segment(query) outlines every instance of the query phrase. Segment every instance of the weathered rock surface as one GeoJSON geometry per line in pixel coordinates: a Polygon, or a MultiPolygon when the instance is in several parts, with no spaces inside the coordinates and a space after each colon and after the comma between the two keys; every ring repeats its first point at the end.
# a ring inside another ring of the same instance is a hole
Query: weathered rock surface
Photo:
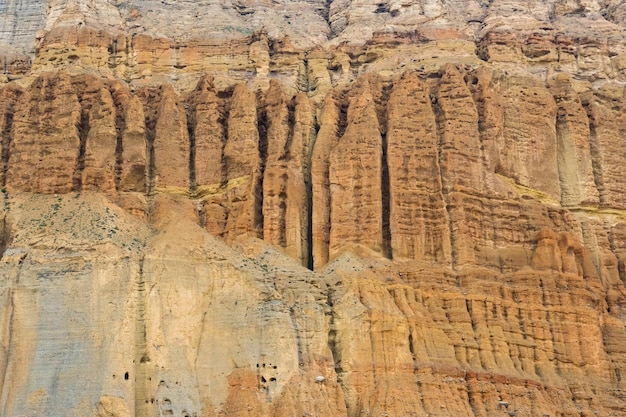
{"type": "Polygon", "coordinates": [[[330,218],[329,258],[333,259],[345,249],[352,251],[360,255],[369,255],[369,250],[384,252],[383,241],[382,150],[383,146],[380,127],[376,110],[375,96],[381,87],[377,85],[379,80],[368,77],[361,80],[356,89],[355,94],[349,101],[345,131],[329,155],[330,218]]]}
{"type": "Polygon", "coordinates": [[[192,94],[181,96],[170,86],[133,92],[120,82],[62,72],[43,74],[23,89],[11,83],[1,90],[5,198],[2,208],[3,283],[2,400],[3,415],[274,415],[312,413],[316,415],[494,415],[507,410],[523,415],[623,414],[622,370],[626,364],[624,348],[626,228],[618,167],[623,165],[621,113],[624,92],[611,84],[577,93],[569,79],[559,75],[544,85],[485,68],[469,70],[448,64],[433,78],[411,70],[390,80],[368,74],[347,91],[330,91],[315,122],[314,104],[303,94],[291,96],[276,82],[256,94],[243,85],[221,91],[206,77],[192,94]]]}
{"type": "Polygon", "coordinates": [[[39,76],[23,94],[12,118],[11,131],[6,133],[11,137],[4,144],[10,146],[6,156],[14,161],[7,169],[6,185],[9,189],[14,188],[22,191],[50,193],[69,193],[74,187],[74,176],[78,167],[82,141],[81,136],[85,136],[86,125],[77,94],[73,89],[70,77],[66,73],[39,76]]]}
{"type": "Polygon", "coordinates": [[[626,8],[618,1],[294,1],[53,1],[44,6],[9,0],[0,5],[0,184],[0,416],[192,417],[269,416],[626,416],[626,180],[622,172],[626,162],[626,44],[623,36],[626,8]]]}
{"type": "Polygon", "coordinates": [[[390,216],[390,231],[392,255],[394,259],[423,259],[448,265],[451,260],[451,250],[449,222],[446,204],[442,192],[442,180],[439,157],[439,142],[436,122],[428,89],[415,73],[406,73],[397,83],[391,93],[387,107],[387,133],[386,152],[389,170],[390,216]]]}
{"type": "Polygon", "coordinates": [[[394,73],[399,67],[435,71],[447,61],[473,65],[485,62],[511,72],[530,73],[546,78],[554,71],[575,74],[577,78],[591,81],[626,78],[626,43],[622,34],[626,25],[622,4],[615,1],[573,1],[551,0],[539,3],[520,0],[482,2],[474,0],[332,1],[305,0],[268,2],[239,0],[222,2],[179,0],[175,2],[94,0],[87,3],[71,0],[49,0],[47,7],[10,0],[0,5],[0,56],[4,66],[4,80],[21,77],[30,70],[37,72],[70,66],[89,72],[122,78],[139,86],[173,83],[182,90],[191,91],[202,74],[211,71],[218,87],[223,88],[242,81],[267,89],[270,79],[280,79],[291,92],[304,88],[321,99],[328,90],[328,83],[335,85],[354,80],[365,71],[394,73]]]}

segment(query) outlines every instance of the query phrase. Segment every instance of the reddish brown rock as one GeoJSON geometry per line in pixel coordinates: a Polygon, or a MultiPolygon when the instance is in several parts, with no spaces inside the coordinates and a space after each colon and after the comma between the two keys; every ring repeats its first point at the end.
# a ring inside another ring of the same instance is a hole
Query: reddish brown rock
{"type": "Polygon", "coordinates": [[[323,102],[319,119],[320,126],[312,153],[311,160],[312,208],[311,220],[312,224],[312,255],[315,269],[321,268],[328,262],[329,256],[330,226],[330,195],[329,166],[330,156],[339,139],[340,131],[340,120],[341,112],[340,105],[330,93],[323,102]]]}
{"type": "Polygon", "coordinates": [[[64,73],[40,75],[27,89],[21,97],[13,119],[11,144],[8,169],[6,178],[7,188],[19,191],[46,193],[68,193],[74,189],[74,175],[77,170],[80,145],[81,109],[79,100],[72,86],[70,77],[64,73]]]}
{"type": "Polygon", "coordinates": [[[610,415],[623,412],[626,298],[625,277],[626,236],[619,183],[621,88],[597,90],[559,76],[544,83],[488,69],[446,66],[438,73],[415,72],[388,79],[369,76],[326,97],[315,123],[313,102],[304,93],[293,97],[277,82],[255,94],[243,85],[223,91],[204,79],[183,105],[170,87],[133,94],[123,83],[86,76],[50,75],[36,80],[22,92],[12,83],[0,91],[0,131],[9,147],[7,188],[0,212],[0,271],[6,279],[1,290],[0,357],[0,390],[10,414],[37,415],[40,406],[53,413],[108,414],[240,415],[401,416],[428,415],[610,415]],[[152,194],[142,191],[146,139],[155,146],[152,170],[172,183],[182,179],[183,186],[160,184],[152,194]],[[46,197],[60,178],[66,178],[70,190],[96,191],[46,197]],[[43,150],[51,153],[46,167],[20,162],[43,150]],[[50,352],[73,359],[77,346],[86,359],[50,362],[50,352]],[[590,174],[603,199],[600,206],[594,202],[590,174]],[[186,181],[205,178],[190,194],[186,181]],[[203,151],[212,165],[192,162],[203,151]],[[298,264],[310,265],[313,257],[315,273],[298,264]],[[232,247],[205,232],[223,237],[232,247]],[[189,145],[178,146],[188,133],[189,145]],[[581,101],[575,91],[587,89],[581,101]],[[62,169],[62,156],[72,169],[62,169]]]}
{"type": "Polygon", "coordinates": [[[626,222],[621,222],[612,226],[610,236],[611,245],[616,256],[618,260],[618,269],[621,281],[626,283],[626,222]]]}
{"type": "Polygon", "coordinates": [[[22,93],[22,89],[15,85],[10,85],[0,90],[0,129],[2,149],[1,175],[0,182],[4,185],[6,182],[6,173],[8,168],[7,164],[10,153],[10,149],[12,138],[12,133],[14,117],[18,100],[22,93]]]}
{"type": "Polygon", "coordinates": [[[522,59],[521,46],[517,34],[510,31],[492,31],[485,34],[478,45],[477,53],[484,61],[514,62],[518,62],[522,59]]]}
{"type": "Polygon", "coordinates": [[[311,181],[311,149],[315,139],[315,126],[314,107],[305,94],[299,93],[294,99],[293,135],[288,154],[287,202],[286,213],[286,243],[285,248],[287,254],[299,260],[303,265],[312,267],[311,242],[311,206],[312,202],[311,181]]]}
{"type": "Polygon", "coordinates": [[[598,204],[598,196],[592,166],[592,159],[590,151],[590,132],[588,118],[577,93],[573,90],[569,77],[560,74],[554,81],[551,87],[558,108],[556,124],[557,142],[557,155],[561,194],[561,203],[564,207],[575,205],[593,205],[598,204]]]}
{"type": "Polygon", "coordinates": [[[228,180],[246,176],[258,175],[259,166],[260,164],[258,122],[257,115],[256,98],[253,92],[247,89],[244,84],[238,84],[233,91],[228,118],[228,137],[224,151],[224,157],[226,165],[226,177],[228,180]]]}
{"type": "Polygon", "coordinates": [[[160,88],[158,99],[156,106],[156,119],[154,123],[154,136],[152,147],[154,166],[153,179],[156,189],[170,187],[182,188],[185,192],[189,185],[189,142],[186,113],[176,91],[169,84],[160,88]]]}
{"type": "Polygon", "coordinates": [[[415,73],[407,73],[394,85],[387,107],[387,162],[389,169],[390,211],[390,229],[392,254],[394,258],[404,258],[429,260],[447,264],[451,259],[449,221],[443,196],[439,163],[439,149],[437,127],[428,92],[415,73]]]}
{"type": "Polygon", "coordinates": [[[505,140],[502,159],[502,173],[512,178],[521,185],[535,189],[547,194],[558,201],[561,196],[557,157],[556,123],[557,107],[552,96],[544,85],[527,79],[511,77],[502,93],[504,98],[504,128],[503,136],[505,140]]]}
{"type": "Polygon", "coordinates": [[[225,188],[218,189],[217,194],[207,197],[204,207],[207,229],[212,233],[230,240],[245,236],[257,236],[261,235],[262,219],[261,203],[262,193],[260,177],[261,163],[256,99],[255,95],[242,84],[238,84],[234,89],[231,97],[227,122],[228,132],[226,143],[223,150],[224,178],[225,188]]]}
{"type": "Polygon", "coordinates": [[[441,151],[439,163],[441,168],[442,183],[444,192],[449,193],[455,191],[470,191],[474,192],[482,190],[483,186],[481,179],[483,169],[481,155],[480,136],[478,130],[478,114],[470,92],[457,68],[451,64],[446,64],[440,71],[441,78],[437,89],[435,109],[438,124],[439,144],[441,151]]]}
{"type": "Polygon", "coordinates": [[[196,185],[202,193],[202,186],[220,184],[224,179],[223,150],[226,137],[225,111],[223,101],[218,97],[211,77],[203,77],[198,83],[195,90],[191,94],[188,100],[190,108],[190,121],[194,137],[195,155],[195,179],[196,185]]]}
{"type": "Polygon", "coordinates": [[[117,134],[116,123],[116,111],[112,96],[102,80],[88,76],[74,78],[73,83],[81,104],[81,123],[79,129],[81,144],[81,153],[79,157],[78,168],[74,178],[77,190],[108,192],[115,191],[117,134]]]}
{"type": "Polygon", "coordinates": [[[267,159],[265,165],[263,185],[263,214],[264,240],[275,245],[285,248],[286,252],[305,265],[309,263],[308,254],[308,199],[305,178],[308,162],[308,153],[313,121],[311,108],[305,95],[300,95],[289,103],[278,83],[272,81],[265,97],[265,115],[267,122],[267,159]]]}
{"type": "Polygon", "coordinates": [[[583,101],[589,118],[590,128],[590,146],[591,154],[594,160],[594,179],[599,193],[600,203],[605,206],[613,207],[622,209],[626,208],[623,197],[623,192],[626,179],[623,174],[623,169],[625,162],[625,155],[626,143],[623,139],[626,127],[624,120],[626,104],[623,86],[608,84],[593,93],[586,93],[583,101]]]}
{"type": "Polygon", "coordinates": [[[290,127],[290,111],[288,107],[287,98],[277,82],[272,82],[265,96],[265,102],[264,113],[266,121],[267,158],[266,158],[263,182],[263,239],[272,244],[283,247],[286,245],[286,231],[287,183],[287,158],[291,136],[290,127]]]}
{"type": "Polygon", "coordinates": [[[145,179],[147,172],[147,148],[144,109],[139,98],[133,95],[120,83],[113,83],[110,88],[116,106],[118,138],[118,149],[121,166],[119,170],[118,187],[120,191],[131,191],[142,192],[146,191],[145,179]]]}
{"type": "MultiPolygon", "coordinates": [[[[501,94],[502,84],[501,79],[502,75],[484,67],[480,67],[468,75],[468,85],[475,101],[478,114],[478,128],[480,135],[480,140],[483,151],[483,156],[486,168],[490,172],[502,172],[502,167],[501,157],[503,153],[504,141],[503,134],[504,118],[504,105],[503,98],[501,94]]],[[[493,191],[493,185],[489,180],[489,176],[485,176],[485,186],[491,191],[493,191]]]]}
{"type": "Polygon", "coordinates": [[[169,191],[187,193],[189,185],[189,166],[190,150],[186,113],[176,91],[170,85],[165,85],[155,89],[143,89],[139,94],[145,109],[146,131],[146,140],[148,148],[149,165],[147,179],[147,188],[149,193],[160,191],[169,191]]]}
{"type": "Polygon", "coordinates": [[[470,92],[457,68],[451,64],[447,64],[439,71],[441,75],[434,98],[435,103],[434,107],[437,125],[440,175],[443,193],[450,224],[450,239],[453,262],[460,264],[472,261],[474,256],[470,234],[471,222],[465,220],[467,207],[463,202],[465,193],[473,194],[482,191],[484,187],[481,179],[483,170],[480,141],[478,130],[478,115],[470,92]]]}
{"type": "Polygon", "coordinates": [[[329,173],[330,195],[330,225],[329,256],[331,260],[345,250],[349,250],[361,255],[368,255],[370,251],[383,252],[382,186],[382,139],[374,95],[376,94],[369,78],[363,78],[350,101],[347,114],[346,130],[330,154],[329,173]]]}

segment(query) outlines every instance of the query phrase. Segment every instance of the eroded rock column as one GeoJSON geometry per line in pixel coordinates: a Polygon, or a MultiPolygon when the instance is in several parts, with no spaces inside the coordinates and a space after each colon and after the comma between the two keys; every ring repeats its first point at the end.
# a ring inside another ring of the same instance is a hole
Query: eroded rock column
{"type": "Polygon", "coordinates": [[[346,131],[330,154],[329,176],[331,209],[330,214],[330,229],[329,254],[331,258],[346,250],[350,250],[360,255],[368,255],[370,250],[381,253],[383,243],[382,228],[383,224],[381,184],[382,170],[382,141],[374,97],[369,80],[363,79],[348,107],[346,131]]]}
{"type": "Polygon", "coordinates": [[[450,236],[448,217],[442,192],[441,176],[439,172],[437,127],[429,96],[424,86],[415,73],[407,73],[394,87],[387,106],[387,160],[389,169],[391,249],[394,258],[424,259],[448,263],[451,259],[450,236]]]}

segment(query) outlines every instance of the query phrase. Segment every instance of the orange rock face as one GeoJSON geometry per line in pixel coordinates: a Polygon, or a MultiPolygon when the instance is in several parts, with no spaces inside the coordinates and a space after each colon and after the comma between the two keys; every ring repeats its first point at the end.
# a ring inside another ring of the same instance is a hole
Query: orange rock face
{"type": "MultiPolygon", "coordinates": [[[[516,1],[459,2],[454,10],[440,2],[288,2],[279,15],[268,2],[201,5],[224,21],[208,36],[201,20],[172,21],[171,34],[160,36],[166,24],[157,11],[169,5],[51,2],[48,28],[40,34],[31,73],[7,70],[0,82],[1,170],[0,227],[0,414],[10,416],[367,416],[609,416],[626,414],[626,177],[626,102],[622,7],[615,2],[548,2],[519,5],[516,1]],[[256,26],[261,21],[273,21],[294,40],[256,26]],[[317,39],[303,28],[321,28],[317,39]],[[585,37],[580,22],[590,23],[585,37]]],[[[192,2],[179,2],[175,14],[208,12],[192,2]]]]}
{"type": "Polygon", "coordinates": [[[81,135],[85,135],[85,118],[82,114],[81,107],[77,94],[73,90],[70,77],[63,73],[38,77],[21,97],[21,101],[14,116],[10,136],[9,160],[14,159],[8,167],[6,181],[7,187],[22,191],[50,193],[68,193],[75,188],[74,179],[79,163],[79,156],[81,149],[81,135]],[[51,152],[51,148],[58,148],[57,152],[51,152]]]}
{"type": "Polygon", "coordinates": [[[22,86],[11,82],[0,90],[3,189],[0,222],[3,322],[0,354],[2,405],[6,415],[253,415],[394,416],[437,415],[620,415],[624,413],[626,230],[624,207],[624,89],[620,83],[582,86],[569,76],[557,75],[543,80],[486,67],[447,64],[433,72],[409,70],[397,75],[366,74],[353,83],[332,88],[321,102],[274,80],[256,91],[242,83],[221,89],[208,75],[186,94],[168,84],[133,91],[126,83],[83,73],[59,72],[42,74],[22,86]],[[77,363],[82,368],[92,384],[70,371],[77,363]]]}
{"type": "Polygon", "coordinates": [[[383,205],[381,180],[382,176],[382,143],[381,132],[376,110],[375,96],[379,87],[374,79],[363,79],[356,89],[355,94],[349,101],[345,131],[330,154],[329,169],[330,209],[330,226],[329,249],[330,259],[334,258],[346,248],[359,254],[366,255],[368,250],[383,252],[383,226],[382,215],[383,205]]]}
{"type": "Polygon", "coordinates": [[[428,89],[415,73],[407,73],[393,88],[387,106],[387,135],[386,152],[389,169],[390,223],[391,248],[394,259],[421,259],[449,264],[451,260],[450,232],[448,215],[442,189],[442,180],[439,156],[439,135],[428,89]]]}

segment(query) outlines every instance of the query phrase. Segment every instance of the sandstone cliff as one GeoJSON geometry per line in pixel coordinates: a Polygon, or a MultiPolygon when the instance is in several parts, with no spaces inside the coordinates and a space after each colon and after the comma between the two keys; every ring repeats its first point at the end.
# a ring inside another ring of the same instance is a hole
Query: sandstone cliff
{"type": "Polygon", "coordinates": [[[4,416],[408,416],[626,416],[626,178],[626,91],[624,87],[624,5],[614,1],[434,1],[230,2],[55,0],[42,7],[10,1],[0,7],[0,37],[6,70],[0,85],[1,182],[0,227],[0,414],[4,416]]]}

